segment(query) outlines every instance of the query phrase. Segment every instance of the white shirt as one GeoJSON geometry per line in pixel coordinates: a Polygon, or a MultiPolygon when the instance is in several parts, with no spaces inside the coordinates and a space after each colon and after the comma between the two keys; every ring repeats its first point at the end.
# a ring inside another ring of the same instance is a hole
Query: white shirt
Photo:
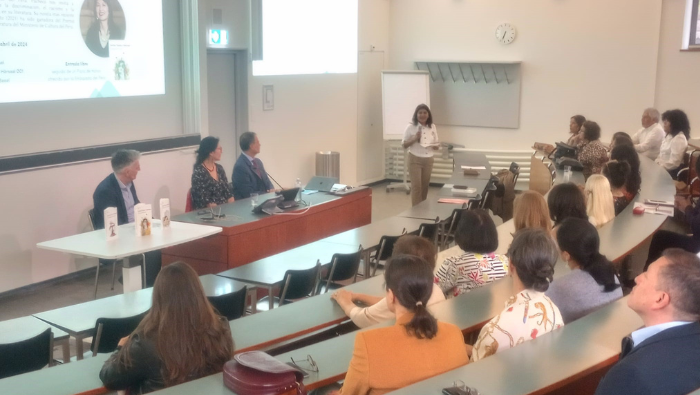
{"type": "Polygon", "coordinates": [[[416,125],[409,123],[405,131],[402,143],[404,143],[415,136],[419,130],[423,131],[421,141],[416,142],[409,146],[408,151],[415,156],[419,157],[428,158],[433,156],[433,148],[427,148],[422,146],[421,143],[433,144],[439,142],[439,141],[435,124],[430,127],[420,125],[420,123],[416,125]]]}
{"type": "Polygon", "coordinates": [[[133,183],[129,183],[128,185],[124,185],[119,178],[115,174],[123,197],[127,213],[128,221],[129,223],[133,223],[135,220],[134,210],[135,202],[131,189],[133,183]]]}
{"type": "Polygon", "coordinates": [[[638,153],[643,154],[653,160],[657,158],[659,154],[661,145],[665,135],[663,128],[658,122],[649,127],[640,129],[632,138],[635,148],[638,153]]]}
{"type": "Polygon", "coordinates": [[[670,134],[666,135],[661,145],[659,156],[656,160],[656,163],[662,166],[667,170],[677,169],[682,163],[684,155],[687,149],[688,144],[685,136],[681,131],[674,137],[670,134]]]}
{"type": "Polygon", "coordinates": [[[631,337],[633,341],[634,347],[636,347],[644,341],[649,338],[667,329],[692,323],[691,322],[679,321],[671,321],[673,322],[664,323],[656,325],[649,327],[645,327],[631,333],[631,337]]]}

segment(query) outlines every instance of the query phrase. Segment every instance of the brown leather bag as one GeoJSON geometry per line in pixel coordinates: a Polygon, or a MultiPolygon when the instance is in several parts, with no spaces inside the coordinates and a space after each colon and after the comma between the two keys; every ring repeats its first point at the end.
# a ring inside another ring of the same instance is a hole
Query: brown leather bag
{"type": "Polygon", "coordinates": [[[252,351],[235,355],[233,360],[228,361],[224,366],[223,371],[224,385],[238,395],[308,395],[303,384],[303,373],[265,353],[260,351],[252,351]]]}

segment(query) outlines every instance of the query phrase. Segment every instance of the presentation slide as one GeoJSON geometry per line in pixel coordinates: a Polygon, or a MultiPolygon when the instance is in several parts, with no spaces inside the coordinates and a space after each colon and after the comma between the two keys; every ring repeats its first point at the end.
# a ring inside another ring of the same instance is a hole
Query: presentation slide
{"type": "Polygon", "coordinates": [[[0,0],[0,103],[128,96],[157,95],[165,93],[162,0],[0,0]]]}

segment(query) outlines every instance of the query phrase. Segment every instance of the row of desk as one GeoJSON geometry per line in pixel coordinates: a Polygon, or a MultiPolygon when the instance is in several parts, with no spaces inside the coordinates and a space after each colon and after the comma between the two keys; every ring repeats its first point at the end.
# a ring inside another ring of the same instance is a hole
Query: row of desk
{"type": "MultiPolygon", "coordinates": [[[[330,298],[329,294],[324,294],[267,312],[246,317],[230,322],[237,352],[268,347],[272,345],[346,320],[342,311],[330,298]],[[251,330],[251,328],[264,328],[264,330],[251,330]]],[[[487,321],[501,310],[504,302],[510,294],[510,283],[508,278],[430,308],[438,319],[456,324],[466,332],[475,332],[487,321]]],[[[664,218],[657,216],[631,217],[631,206],[612,222],[601,229],[601,250],[611,258],[619,258],[644,240],[659,227],[664,218]],[[629,237],[623,235],[616,240],[610,235],[605,238],[604,233],[624,229],[629,237]],[[633,224],[629,221],[639,221],[633,224]]],[[[302,360],[309,353],[320,365],[320,371],[305,381],[313,387],[343,378],[352,353],[354,334],[349,334],[278,356],[282,360],[287,361],[289,356],[300,356],[302,360]]],[[[644,188],[638,199],[648,198],[667,199],[673,184],[654,172],[656,166],[649,162],[642,165],[645,181],[644,188]]],[[[626,309],[622,301],[566,327],[566,333],[576,330],[586,332],[591,328],[625,316],[626,309]],[[614,309],[612,313],[603,314],[610,309],[614,309]],[[590,322],[588,327],[579,328],[590,322]]],[[[417,227],[421,223],[436,217],[446,218],[456,206],[427,201],[403,213],[399,217],[418,220],[412,223],[417,227]]],[[[215,375],[162,391],[165,393],[231,393],[223,388],[220,376],[215,375]]],[[[372,278],[348,287],[354,292],[361,292],[379,296],[384,293],[382,278],[372,278]]],[[[78,372],[78,365],[98,363],[98,359],[90,358],[89,360],[36,372],[45,374],[49,371],[66,370],[66,377],[78,372]]],[[[609,323],[626,335],[641,324],[630,315],[627,321],[609,323]]],[[[382,234],[397,234],[399,221],[394,218],[384,226],[364,227],[382,234]]],[[[337,235],[355,248],[361,243],[362,231],[356,230],[337,235]]],[[[619,353],[619,338],[615,332],[609,338],[614,339],[605,352],[591,353],[591,358],[619,353]]],[[[510,350],[464,368],[473,369],[496,363],[506,354],[510,355],[510,350]]],[[[548,376],[547,380],[558,383],[563,380],[555,381],[573,370],[559,369],[548,376]]],[[[426,391],[426,387],[413,393],[439,393],[439,389],[452,383],[448,382],[437,385],[426,382],[417,384],[433,385],[432,391],[426,391]]],[[[534,345],[560,338],[561,334],[554,336],[544,336],[539,343],[528,344],[528,348],[541,349],[534,345]]],[[[101,385],[95,374],[96,383],[83,386],[83,391],[95,389],[94,384],[101,385]]],[[[484,392],[480,386],[482,379],[471,383],[485,393],[503,393],[498,391],[484,392]]],[[[556,276],[562,275],[562,267],[558,266],[556,276]]],[[[540,386],[543,382],[532,381],[532,386],[540,386]]],[[[498,228],[508,228],[510,221],[498,228]]],[[[0,383],[0,393],[5,383],[3,379],[0,383]]],[[[323,239],[321,243],[336,243],[323,239]]],[[[364,232],[368,239],[371,231],[364,232]]],[[[37,376],[35,381],[45,381],[37,376]]],[[[501,239],[501,245],[509,243],[501,239]]],[[[279,260],[275,266],[285,263],[279,260]]],[[[86,366],[85,375],[91,369],[86,366]]],[[[86,377],[81,373],[81,382],[86,377]]],[[[574,373],[565,378],[575,377],[574,373]]],[[[61,393],[75,393],[79,391],[61,393]]]]}

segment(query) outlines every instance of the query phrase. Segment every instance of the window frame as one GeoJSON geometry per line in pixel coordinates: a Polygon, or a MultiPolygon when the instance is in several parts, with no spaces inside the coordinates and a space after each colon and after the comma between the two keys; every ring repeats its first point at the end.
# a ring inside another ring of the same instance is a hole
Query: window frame
{"type": "Polygon", "coordinates": [[[700,0],[692,0],[691,16],[690,25],[690,33],[688,38],[689,48],[700,48],[700,40],[697,39],[698,18],[698,14],[700,6],[700,0]]]}

